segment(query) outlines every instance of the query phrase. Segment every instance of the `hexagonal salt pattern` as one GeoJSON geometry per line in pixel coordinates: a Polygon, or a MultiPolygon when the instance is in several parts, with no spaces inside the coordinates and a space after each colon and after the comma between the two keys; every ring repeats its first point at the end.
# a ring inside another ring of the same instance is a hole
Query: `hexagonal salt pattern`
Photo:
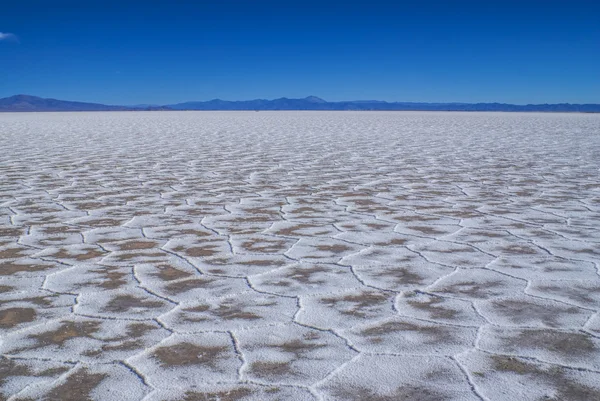
{"type": "Polygon", "coordinates": [[[0,400],[106,401],[421,400],[552,400],[586,401],[600,398],[600,116],[567,114],[340,112],[125,112],[121,113],[0,113],[0,400]]]}

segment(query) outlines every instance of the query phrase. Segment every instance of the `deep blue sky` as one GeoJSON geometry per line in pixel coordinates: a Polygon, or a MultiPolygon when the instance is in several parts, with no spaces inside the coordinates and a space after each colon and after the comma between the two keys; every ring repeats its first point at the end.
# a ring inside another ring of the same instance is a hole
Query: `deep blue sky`
{"type": "Polygon", "coordinates": [[[233,100],[263,98],[319,96],[329,100],[369,99],[407,101],[545,103],[600,103],[600,1],[564,0],[392,1],[369,0],[361,1],[265,0],[159,1],[97,0],[53,1],[6,0],[0,6],[0,32],[15,34],[19,40],[0,39],[0,97],[21,93],[64,99],[118,104],[167,103],[218,98],[233,100]]]}

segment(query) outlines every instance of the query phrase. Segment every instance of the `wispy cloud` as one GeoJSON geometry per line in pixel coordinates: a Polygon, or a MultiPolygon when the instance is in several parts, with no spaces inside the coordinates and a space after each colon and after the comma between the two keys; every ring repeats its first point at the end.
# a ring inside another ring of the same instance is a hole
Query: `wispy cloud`
{"type": "Polygon", "coordinates": [[[0,41],[18,41],[18,40],[17,36],[11,33],[6,33],[0,32],[0,41]]]}

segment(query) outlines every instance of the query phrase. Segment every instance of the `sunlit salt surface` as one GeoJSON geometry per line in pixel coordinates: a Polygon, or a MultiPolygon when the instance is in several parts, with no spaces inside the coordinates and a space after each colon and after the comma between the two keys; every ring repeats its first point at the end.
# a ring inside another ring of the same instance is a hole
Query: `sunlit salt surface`
{"type": "Polygon", "coordinates": [[[286,400],[600,400],[600,115],[572,114],[337,112],[117,112],[0,114],[0,384],[1,400],[99,400],[103,401],[286,400]]]}

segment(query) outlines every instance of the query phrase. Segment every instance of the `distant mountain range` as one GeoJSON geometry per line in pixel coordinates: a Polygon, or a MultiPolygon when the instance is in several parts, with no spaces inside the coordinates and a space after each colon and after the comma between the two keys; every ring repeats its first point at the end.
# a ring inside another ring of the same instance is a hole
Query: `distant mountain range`
{"type": "Polygon", "coordinates": [[[333,110],[392,111],[485,111],[520,112],[600,112],[600,104],[539,104],[519,105],[500,103],[426,103],[404,102],[389,102],[373,100],[368,100],[329,102],[314,96],[298,99],[281,98],[272,100],[260,99],[241,101],[229,101],[217,99],[206,101],[196,101],[160,106],[152,105],[120,106],[49,99],[26,95],[18,95],[0,99],[0,112],[24,112],[69,111],[131,111],[154,110],[333,110]]]}
{"type": "Polygon", "coordinates": [[[164,107],[156,107],[148,106],[144,107],[128,106],[118,106],[93,103],[77,102],[60,100],[48,98],[43,98],[26,95],[17,95],[5,98],[0,98],[0,112],[33,112],[66,111],[125,111],[148,110],[164,109],[164,107]]]}

